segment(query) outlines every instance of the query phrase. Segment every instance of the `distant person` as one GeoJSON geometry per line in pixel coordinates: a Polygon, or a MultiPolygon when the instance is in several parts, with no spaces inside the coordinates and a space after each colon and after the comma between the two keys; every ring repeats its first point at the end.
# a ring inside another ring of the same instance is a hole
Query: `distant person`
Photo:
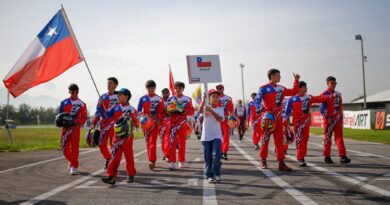
{"type": "MultiPolygon", "coordinates": [[[[61,119],[65,120],[59,123],[64,123],[63,126],[61,138],[61,148],[65,157],[69,161],[68,168],[72,176],[78,174],[79,160],[78,162],[79,154],[80,132],[80,127],[86,122],[87,118],[87,110],[86,105],[83,101],[78,98],[79,88],[76,84],[71,84],[68,88],[70,97],[62,101],[60,105],[59,112],[60,115],[66,113],[67,117],[61,119]]],[[[57,118],[56,121],[57,124],[57,118]]]]}
{"type": "Polygon", "coordinates": [[[258,113],[256,112],[256,108],[254,104],[254,100],[256,96],[256,93],[252,93],[251,95],[252,101],[249,102],[248,105],[246,117],[247,117],[247,122],[251,127],[253,131],[252,136],[252,141],[255,150],[259,150],[259,143],[262,133],[262,129],[261,125],[262,119],[262,112],[258,113]]]}
{"type": "Polygon", "coordinates": [[[118,86],[118,82],[117,78],[113,77],[109,77],[107,80],[107,88],[108,92],[101,95],[98,102],[94,118],[92,122],[92,129],[99,124],[100,125],[101,133],[99,141],[99,148],[102,155],[105,160],[104,169],[107,169],[109,162],[111,158],[111,154],[107,146],[108,139],[110,142],[111,149],[113,145],[113,138],[115,134],[114,131],[114,121],[112,118],[102,114],[107,110],[117,105],[118,103],[118,96],[115,90],[118,86]]]}
{"type": "Polygon", "coordinates": [[[169,128],[170,130],[169,123],[169,116],[167,113],[167,103],[168,99],[170,96],[170,92],[168,88],[164,88],[161,92],[164,103],[164,112],[159,133],[161,141],[161,147],[163,155],[162,160],[168,160],[169,152],[168,142],[169,140],[169,128]]]}
{"type": "Polygon", "coordinates": [[[331,164],[333,162],[330,155],[331,155],[332,137],[334,131],[334,136],[337,146],[339,154],[340,159],[340,163],[345,164],[352,162],[347,156],[346,150],[343,139],[343,117],[342,100],[342,96],[340,92],[335,91],[336,85],[337,85],[336,78],[330,75],[326,80],[328,88],[320,95],[332,97],[329,102],[325,102],[321,104],[320,109],[323,118],[324,136],[324,149],[323,154],[325,158],[324,159],[325,163],[331,164]]]}
{"type": "Polygon", "coordinates": [[[258,114],[264,111],[262,119],[263,133],[261,139],[260,155],[261,161],[261,168],[266,169],[268,168],[266,160],[268,156],[268,146],[271,134],[273,134],[277,160],[279,163],[279,171],[292,171],[292,169],[285,164],[285,147],[283,143],[283,127],[282,106],[283,100],[285,96],[292,96],[298,93],[299,86],[299,80],[300,76],[298,74],[294,74],[294,85],[292,89],[288,89],[278,84],[281,78],[280,71],[276,69],[270,69],[267,74],[268,78],[270,82],[260,87],[258,94],[257,94],[254,102],[256,107],[256,111],[258,114]]]}
{"type": "MultiPolygon", "coordinates": [[[[213,89],[208,91],[210,106],[205,105],[205,101],[203,101],[200,107],[199,113],[204,114],[205,127],[203,127],[201,139],[204,149],[205,172],[205,176],[209,183],[216,182],[220,182],[221,178],[220,176],[221,174],[220,170],[221,168],[221,142],[222,138],[221,123],[220,123],[224,118],[224,112],[223,108],[217,105],[219,98],[220,93],[213,89]]],[[[203,99],[207,98],[205,95],[203,99]]]]}
{"type": "Polygon", "coordinates": [[[159,96],[155,93],[156,88],[156,84],[154,80],[149,80],[145,83],[145,87],[147,91],[147,94],[141,97],[139,101],[137,110],[140,115],[146,115],[150,117],[153,121],[154,126],[147,130],[144,130],[144,134],[147,145],[148,158],[149,162],[149,167],[151,171],[155,168],[155,164],[157,160],[157,139],[159,134],[161,123],[164,117],[164,99],[159,96]]]}
{"type": "Polygon", "coordinates": [[[328,102],[330,98],[324,95],[320,96],[312,96],[307,94],[307,85],[304,81],[300,81],[298,94],[290,98],[287,102],[283,117],[284,122],[285,126],[288,126],[290,116],[293,116],[292,120],[292,124],[294,128],[294,132],[296,144],[296,157],[300,166],[306,166],[305,157],[307,153],[307,145],[309,137],[310,127],[310,121],[311,115],[310,110],[313,103],[319,103],[328,102]]]}
{"type": "Polygon", "coordinates": [[[218,106],[221,106],[224,110],[224,119],[221,123],[222,134],[223,136],[222,145],[221,150],[222,148],[222,159],[227,160],[228,160],[229,143],[230,139],[230,132],[231,130],[228,124],[228,116],[232,115],[234,111],[234,107],[233,105],[232,98],[231,97],[224,94],[224,85],[220,84],[216,86],[216,90],[220,93],[218,106]]]}
{"type": "Polygon", "coordinates": [[[244,106],[242,100],[238,100],[238,105],[235,106],[235,110],[234,112],[237,117],[238,117],[239,121],[238,129],[239,141],[240,143],[243,139],[243,137],[245,133],[246,129],[246,111],[245,104],[244,106]]]}
{"type": "Polygon", "coordinates": [[[118,174],[118,169],[121,163],[122,154],[124,155],[126,163],[127,179],[127,183],[133,183],[136,172],[134,161],[133,146],[133,139],[134,141],[133,131],[134,127],[138,127],[137,112],[135,108],[128,103],[131,98],[131,93],[127,88],[123,88],[118,91],[119,104],[115,105],[102,114],[112,119],[115,123],[115,134],[112,151],[112,157],[109,163],[106,173],[107,177],[100,179],[105,183],[112,184],[116,184],[116,178],[118,174]]]}
{"type": "Polygon", "coordinates": [[[176,148],[178,144],[178,154],[179,168],[184,168],[186,159],[185,157],[186,153],[186,141],[188,129],[187,116],[190,116],[194,114],[194,109],[191,98],[183,94],[185,87],[185,83],[178,81],[174,83],[175,95],[171,96],[168,100],[167,105],[167,112],[170,116],[170,127],[169,150],[169,169],[174,171],[176,160],[176,148]]]}

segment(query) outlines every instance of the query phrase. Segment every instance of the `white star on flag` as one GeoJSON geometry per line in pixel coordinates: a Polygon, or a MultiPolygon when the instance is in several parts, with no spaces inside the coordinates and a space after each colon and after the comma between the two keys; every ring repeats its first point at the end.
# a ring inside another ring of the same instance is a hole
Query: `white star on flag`
{"type": "Polygon", "coordinates": [[[56,27],[52,28],[53,27],[49,27],[49,30],[47,34],[45,35],[50,36],[52,36],[59,33],[56,32],[56,27]]]}

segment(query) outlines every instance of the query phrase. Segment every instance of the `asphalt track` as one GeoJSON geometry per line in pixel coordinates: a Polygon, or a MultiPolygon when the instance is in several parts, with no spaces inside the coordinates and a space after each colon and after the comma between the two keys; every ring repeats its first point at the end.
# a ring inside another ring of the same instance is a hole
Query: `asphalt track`
{"type": "MultiPolygon", "coordinates": [[[[223,161],[221,179],[221,184],[208,184],[203,177],[203,156],[201,143],[193,136],[187,142],[186,168],[169,171],[166,162],[159,160],[154,171],[149,170],[145,148],[145,140],[134,141],[134,152],[136,163],[137,174],[133,183],[129,184],[125,183],[126,175],[123,162],[121,165],[117,184],[112,187],[99,181],[106,174],[102,168],[103,160],[97,149],[81,149],[79,175],[71,177],[66,169],[67,164],[60,151],[40,151],[8,153],[0,153],[0,204],[100,204],[256,204],[390,204],[390,145],[345,140],[352,163],[348,165],[341,165],[338,160],[336,146],[332,151],[334,164],[328,165],[323,163],[321,137],[311,135],[307,160],[309,167],[299,167],[295,161],[295,151],[294,146],[290,146],[286,162],[295,170],[290,173],[278,171],[272,145],[270,149],[269,170],[261,170],[258,166],[259,153],[253,149],[249,132],[241,144],[237,141],[237,135],[232,136],[228,161],[223,161]]],[[[161,158],[161,148],[158,146],[158,154],[161,158]]]]}

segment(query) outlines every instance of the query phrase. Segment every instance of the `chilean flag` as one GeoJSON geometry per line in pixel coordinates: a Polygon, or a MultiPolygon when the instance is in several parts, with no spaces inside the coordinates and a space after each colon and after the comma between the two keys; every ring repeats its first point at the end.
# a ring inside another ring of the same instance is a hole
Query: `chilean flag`
{"type": "Polygon", "coordinates": [[[212,67],[212,66],[211,62],[204,62],[202,61],[202,57],[197,57],[197,67],[212,67]]]}
{"type": "Polygon", "coordinates": [[[6,76],[3,81],[9,92],[15,97],[20,95],[27,90],[33,87],[46,82],[58,76],[74,65],[80,62],[84,59],[80,51],[68,22],[62,9],[49,21],[49,22],[31,43],[6,76]]]}

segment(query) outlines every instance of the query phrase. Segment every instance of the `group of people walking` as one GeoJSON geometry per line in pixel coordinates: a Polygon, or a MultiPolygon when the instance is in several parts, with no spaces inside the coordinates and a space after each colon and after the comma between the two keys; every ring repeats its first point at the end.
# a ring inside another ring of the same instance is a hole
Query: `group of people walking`
{"type": "MultiPolygon", "coordinates": [[[[87,135],[87,140],[94,141],[93,145],[98,146],[104,161],[103,165],[107,176],[101,179],[104,183],[115,184],[122,155],[126,158],[127,183],[133,182],[136,171],[133,152],[134,128],[141,127],[144,134],[150,171],[155,169],[157,160],[157,142],[159,137],[161,142],[162,160],[166,161],[169,170],[175,170],[177,161],[179,170],[186,166],[186,140],[192,131],[193,125],[188,119],[194,115],[205,121],[199,132],[204,151],[205,175],[210,183],[221,181],[221,159],[228,160],[230,133],[231,128],[237,128],[240,142],[242,141],[246,129],[250,126],[253,130],[252,137],[252,143],[259,152],[261,168],[267,169],[268,147],[271,135],[274,139],[276,159],[279,163],[279,171],[293,171],[285,162],[285,153],[292,138],[296,141],[297,159],[300,166],[306,166],[305,158],[307,151],[307,143],[309,138],[310,118],[310,108],[313,103],[321,103],[321,111],[324,121],[324,157],[325,163],[333,163],[330,154],[333,133],[339,150],[340,162],[344,164],[351,161],[347,156],[342,134],[342,98],[340,93],[335,90],[337,82],[335,78],[331,76],[326,79],[327,87],[326,91],[318,96],[307,95],[307,85],[304,81],[300,81],[300,75],[294,74],[294,85],[291,89],[278,85],[281,77],[280,71],[276,69],[270,69],[267,75],[270,82],[260,87],[258,92],[251,94],[252,99],[246,107],[241,100],[234,107],[232,98],[225,94],[223,84],[217,85],[215,89],[208,90],[203,99],[208,98],[208,105],[204,99],[198,108],[194,108],[190,97],[184,95],[185,84],[181,82],[174,82],[174,93],[170,97],[170,90],[166,88],[161,90],[162,98],[156,92],[156,84],[152,79],[145,82],[146,94],[140,98],[137,108],[133,107],[129,102],[132,96],[131,91],[125,88],[117,89],[119,82],[114,76],[107,79],[107,92],[99,97],[91,128],[87,135]],[[293,124],[293,131],[288,127],[293,124]],[[289,122],[292,115],[292,123],[289,122]]],[[[79,151],[80,129],[87,119],[87,112],[85,103],[78,98],[79,88],[75,83],[68,86],[70,97],[62,101],[56,121],[57,125],[63,128],[61,138],[61,148],[65,157],[69,161],[68,168],[71,175],[77,175],[79,165],[78,161],[79,151]]]]}

